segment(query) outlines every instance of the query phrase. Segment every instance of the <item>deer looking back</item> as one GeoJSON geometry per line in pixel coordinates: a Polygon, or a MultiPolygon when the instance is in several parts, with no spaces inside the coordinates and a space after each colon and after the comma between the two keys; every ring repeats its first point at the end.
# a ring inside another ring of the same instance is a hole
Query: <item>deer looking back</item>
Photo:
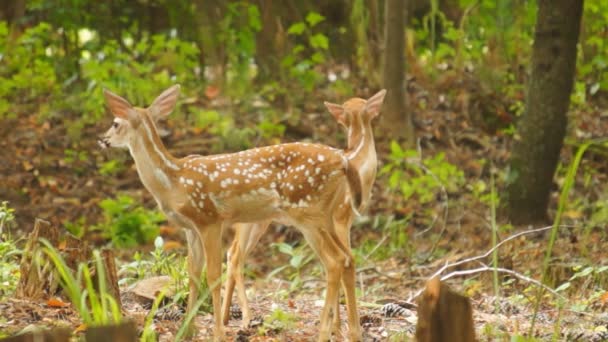
{"type": "Polygon", "coordinates": [[[198,286],[204,253],[207,269],[207,281],[211,289],[214,314],[214,335],[216,339],[224,339],[224,330],[221,318],[221,302],[219,280],[221,273],[221,235],[223,227],[236,223],[269,220],[293,226],[300,230],[320,258],[327,271],[327,285],[326,300],[321,315],[321,326],[319,340],[329,340],[332,317],[336,314],[333,304],[337,299],[340,281],[344,283],[351,339],[360,340],[361,336],[354,292],[355,280],[353,260],[350,250],[337,238],[331,214],[341,203],[347,191],[351,193],[353,207],[358,208],[361,203],[361,183],[358,172],[352,165],[352,158],[340,150],[321,145],[298,143],[276,145],[248,150],[236,153],[207,156],[193,155],[182,158],[173,157],[164,146],[156,131],[156,121],[170,114],[176,103],[179,93],[179,85],[166,89],[148,108],[135,108],[125,99],[109,91],[104,92],[108,107],[115,117],[112,127],[99,139],[102,147],[127,147],[135,162],[140,179],[171,223],[187,229],[189,257],[190,289],[188,311],[193,310],[198,296],[198,286]]]}

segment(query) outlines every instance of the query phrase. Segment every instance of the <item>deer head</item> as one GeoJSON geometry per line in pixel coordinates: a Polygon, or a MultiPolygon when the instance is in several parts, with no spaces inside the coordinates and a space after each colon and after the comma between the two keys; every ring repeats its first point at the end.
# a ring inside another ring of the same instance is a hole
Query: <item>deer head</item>
{"type": "Polygon", "coordinates": [[[102,148],[112,147],[127,148],[133,144],[135,139],[139,136],[137,130],[155,129],[154,123],[170,114],[173,110],[179,96],[180,89],[180,85],[175,85],[162,92],[148,108],[133,107],[127,100],[108,90],[104,89],[104,95],[107,104],[110,111],[115,117],[111,127],[100,138],[98,142],[102,148]]]}

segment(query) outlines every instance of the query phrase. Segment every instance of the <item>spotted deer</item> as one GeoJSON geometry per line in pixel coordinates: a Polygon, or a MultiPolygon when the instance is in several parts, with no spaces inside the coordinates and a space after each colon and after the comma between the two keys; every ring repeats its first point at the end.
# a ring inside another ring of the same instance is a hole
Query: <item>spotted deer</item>
{"type": "Polygon", "coordinates": [[[204,259],[207,270],[207,282],[211,292],[214,322],[213,332],[215,340],[225,340],[225,331],[221,313],[221,292],[219,284],[222,263],[221,240],[223,228],[239,223],[275,222],[296,227],[303,235],[321,260],[326,272],[326,295],[320,318],[319,341],[330,340],[332,320],[336,313],[340,281],[345,289],[350,338],[354,341],[362,340],[355,294],[355,276],[354,259],[349,248],[339,236],[332,216],[344,202],[346,193],[351,193],[349,206],[359,208],[362,201],[361,180],[354,164],[357,155],[319,144],[295,143],[275,145],[247,150],[236,153],[206,156],[192,155],[181,158],[173,157],[165,147],[157,132],[156,122],[170,114],[175,106],[179,95],[179,84],[166,89],[148,108],[133,107],[126,99],[104,89],[106,103],[114,117],[113,125],[99,139],[101,147],[120,147],[128,149],[134,161],[140,180],[155,199],[159,207],[172,224],[185,228],[188,242],[189,289],[188,312],[194,310],[198,295],[198,286],[204,259]]]}
{"type": "MultiPolygon", "coordinates": [[[[352,160],[352,165],[358,172],[361,180],[362,196],[362,208],[366,208],[370,200],[372,187],[376,177],[377,159],[371,121],[378,115],[387,90],[382,90],[367,100],[360,98],[351,98],[341,105],[325,102],[327,108],[337,121],[347,132],[347,148],[345,152],[346,156],[352,160]]],[[[251,318],[251,314],[246,295],[243,276],[244,261],[266,230],[271,222],[265,221],[254,223],[241,223],[234,225],[236,231],[234,240],[228,253],[228,266],[223,313],[224,324],[227,324],[230,317],[230,310],[233,291],[236,286],[239,303],[242,309],[242,327],[248,327],[251,318]]],[[[346,192],[341,202],[332,214],[337,235],[343,245],[350,247],[350,229],[356,212],[351,206],[350,192],[346,192]]],[[[334,332],[339,333],[340,325],[338,305],[336,300],[336,310],[334,332]]]]}

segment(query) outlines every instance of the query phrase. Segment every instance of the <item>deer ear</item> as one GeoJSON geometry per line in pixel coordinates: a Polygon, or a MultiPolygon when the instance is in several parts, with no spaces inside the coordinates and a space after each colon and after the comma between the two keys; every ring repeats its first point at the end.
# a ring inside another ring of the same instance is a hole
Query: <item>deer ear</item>
{"type": "Polygon", "coordinates": [[[158,120],[170,114],[173,110],[176,104],[180,91],[180,85],[176,84],[167,89],[158,96],[150,106],[148,109],[154,120],[158,120]]]}
{"type": "Polygon", "coordinates": [[[115,116],[126,120],[130,120],[134,118],[133,108],[131,104],[127,100],[116,94],[106,89],[103,90],[103,91],[106,102],[110,110],[113,114],[115,116]]]}
{"type": "Polygon", "coordinates": [[[386,94],[386,90],[382,89],[377,93],[367,100],[366,107],[366,112],[370,114],[371,118],[375,118],[379,113],[380,109],[382,105],[386,94]]]}
{"type": "Polygon", "coordinates": [[[346,123],[343,106],[336,104],[328,102],[324,102],[324,104],[329,111],[339,123],[345,126],[346,126],[346,123]]]}

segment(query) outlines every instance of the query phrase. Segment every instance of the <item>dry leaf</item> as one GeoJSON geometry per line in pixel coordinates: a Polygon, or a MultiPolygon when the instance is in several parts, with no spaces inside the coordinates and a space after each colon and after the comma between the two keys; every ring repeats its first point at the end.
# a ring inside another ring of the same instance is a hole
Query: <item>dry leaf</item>
{"type": "Polygon", "coordinates": [[[78,326],[74,331],[76,333],[78,333],[86,331],[88,327],[86,324],[82,324],[78,326]]]}
{"type": "Polygon", "coordinates": [[[220,91],[219,87],[211,85],[210,85],[206,87],[205,92],[205,96],[210,99],[212,99],[218,96],[220,92],[220,91]]]}
{"type": "Polygon", "coordinates": [[[51,298],[46,302],[47,306],[55,308],[61,308],[66,307],[71,305],[57,298],[51,298]]]}

